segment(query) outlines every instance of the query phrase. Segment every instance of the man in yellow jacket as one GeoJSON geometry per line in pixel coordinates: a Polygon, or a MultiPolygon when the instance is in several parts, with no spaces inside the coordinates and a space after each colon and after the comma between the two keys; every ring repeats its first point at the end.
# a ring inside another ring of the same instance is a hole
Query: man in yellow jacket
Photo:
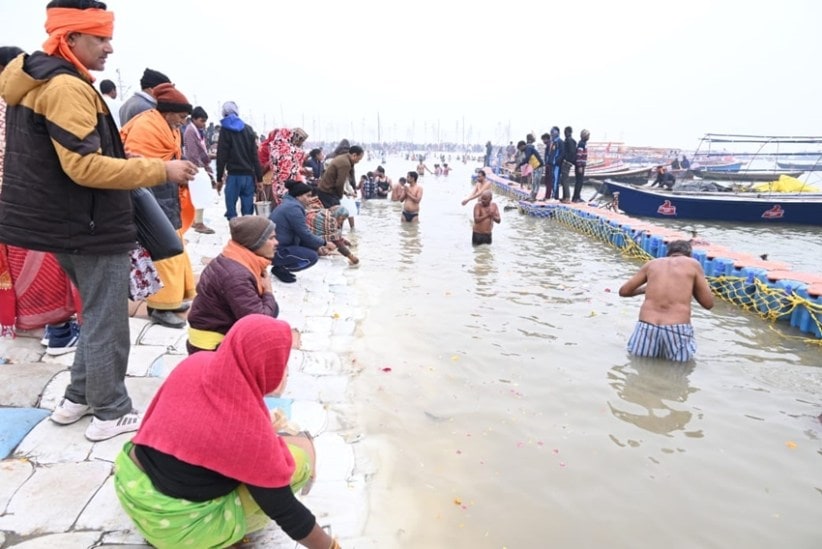
{"type": "Polygon", "coordinates": [[[28,249],[52,252],[81,293],[84,321],[64,399],[53,412],[50,420],[62,425],[74,423],[87,415],[94,415],[84,435],[95,442],[138,429],[142,417],[134,410],[124,383],[129,351],[128,305],[129,253],[137,241],[129,190],[172,181],[183,183],[193,178],[197,168],[189,162],[126,157],[116,126],[100,94],[92,87],[93,78],[89,72],[103,70],[108,55],[112,53],[113,15],[102,2],[90,0],[54,0],[47,5],[46,31],[49,35],[42,52],[16,57],[0,75],[0,94],[7,103],[5,173],[0,200],[0,241],[28,249]]]}

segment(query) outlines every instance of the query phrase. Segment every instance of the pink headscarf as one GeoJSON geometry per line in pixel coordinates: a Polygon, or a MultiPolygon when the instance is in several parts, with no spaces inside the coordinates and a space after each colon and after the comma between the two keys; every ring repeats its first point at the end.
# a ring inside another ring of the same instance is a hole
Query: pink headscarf
{"type": "Polygon", "coordinates": [[[200,466],[247,484],[268,488],[288,486],[296,465],[284,441],[275,433],[263,397],[277,388],[283,381],[292,341],[291,329],[287,323],[264,315],[253,314],[243,317],[230,330],[215,352],[202,351],[188,357],[173,370],[154,398],[133,441],[171,455],[187,463],[200,466]]]}

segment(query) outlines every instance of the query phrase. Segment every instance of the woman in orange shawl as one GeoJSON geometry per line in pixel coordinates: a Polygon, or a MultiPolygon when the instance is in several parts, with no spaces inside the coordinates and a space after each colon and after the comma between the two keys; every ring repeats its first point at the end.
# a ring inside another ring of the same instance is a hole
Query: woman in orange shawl
{"type": "MultiPolygon", "coordinates": [[[[120,131],[127,154],[169,160],[182,158],[180,128],[192,110],[192,106],[181,92],[176,89],[173,84],[162,84],[152,89],[157,101],[157,107],[142,113],[130,120],[120,131]]],[[[195,293],[194,274],[189,257],[184,249],[183,254],[154,263],[164,288],[147,299],[149,318],[158,323],[173,328],[184,328],[186,321],[174,313],[186,311],[195,293]]],[[[192,225],[195,214],[188,187],[170,183],[150,188],[184,244],[183,235],[192,225]]]]}

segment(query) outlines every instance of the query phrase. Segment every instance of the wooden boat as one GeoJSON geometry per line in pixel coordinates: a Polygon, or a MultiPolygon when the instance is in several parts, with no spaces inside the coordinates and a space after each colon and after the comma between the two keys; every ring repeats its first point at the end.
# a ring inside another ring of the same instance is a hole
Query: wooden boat
{"type": "Polygon", "coordinates": [[[791,170],[798,170],[802,172],[815,171],[822,171],[822,158],[819,161],[811,163],[812,162],[797,162],[777,161],[777,165],[780,169],[791,170]]]}
{"type": "Polygon", "coordinates": [[[713,172],[737,172],[742,168],[743,162],[737,161],[712,164],[701,163],[691,168],[692,174],[695,175],[697,170],[709,170],[713,172]]]}
{"type": "Polygon", "coordinates": [[[584,181],[595,179],[601,181],[606,179],[610,179],[621,182],[633,184],[646,184],[651,177],[652,167],[633,168],[627,168],[623,170],[612,172],[596,173],[590,174],[586,171],[585,177],[584,181]]]}
{"type": "Polygon", "coordinates": [[[602,161],[599,161],[593,165],[589,163],[586,167],[586,174],[593,174],[610,173],[626,171],[631,167],[620,160],[607,159],[602,161]]]}
{"type": "Polygon", "coordinates": [[[704,179],[710,179],[724,181],[736,181],[765,182],[778,180],[781,175],[785,175],[796,178],[804,172],[800,171],[794,171],[790,172],[786,171],[762,170],[742,170],[737,172],[721,171],[715,171],[712,166],[707,168],[699,168],[692,170],[694,176],[704,179]]]}
{"type": "Polygon", "coordinates": [[[602,185],[601,193],[615,196],[616,206],[628,214],[647,217],[707,220],[748,223],[799,224],[822,226],[822,193],[774,193],[686,192],[670,191],[640,187],[607,179],[602,185]]]}

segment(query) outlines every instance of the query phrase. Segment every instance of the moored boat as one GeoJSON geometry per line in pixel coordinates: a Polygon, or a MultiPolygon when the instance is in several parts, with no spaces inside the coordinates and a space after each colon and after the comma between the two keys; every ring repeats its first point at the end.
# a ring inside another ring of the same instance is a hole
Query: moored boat
{"type": "Polygon", "coordinates": [[[777,165],[780,169],[789,170],[797,170],[802,172],[817,171],[822,171],[822,159],[816,162],[793,162],[777,161],[777,165]]]}
{"type": "Polygon", "coordinates": [[[725,181],[740,181],[761,182],[774,181],[779,179],[783,175],[794,177],[798,177],[804,172],[800,171],[750,170],[743,170],[734,172],[730,171],[715,170],[712,166],[707,168],[699,168],[692,170],[693,176],[705,179],[711,179],[725,181]]]}
{"type": "Polygon", "coordinates": [[[725,221],[751,223],[800,224],[822,226],[822,193],[751,193],[670,191],[640,187],[608,179],[602,184],[601,193],[609,194],[619,193],[616,200],[618,208],[632,215],[656,218],[676,218],[725,221]]]}
{"type": "Polygon", "coordinates": [[[648,182],[651,177],[652,167],[643,167],[632,169],[628,168],[620,171],[600,173],[594,172],[593,174],[585,173],[585,182],[590,182],[590,180],[597,180],[601,181],[606,179],[610,179],[621,182],[633,184],[644,184],[648,182]]]}

